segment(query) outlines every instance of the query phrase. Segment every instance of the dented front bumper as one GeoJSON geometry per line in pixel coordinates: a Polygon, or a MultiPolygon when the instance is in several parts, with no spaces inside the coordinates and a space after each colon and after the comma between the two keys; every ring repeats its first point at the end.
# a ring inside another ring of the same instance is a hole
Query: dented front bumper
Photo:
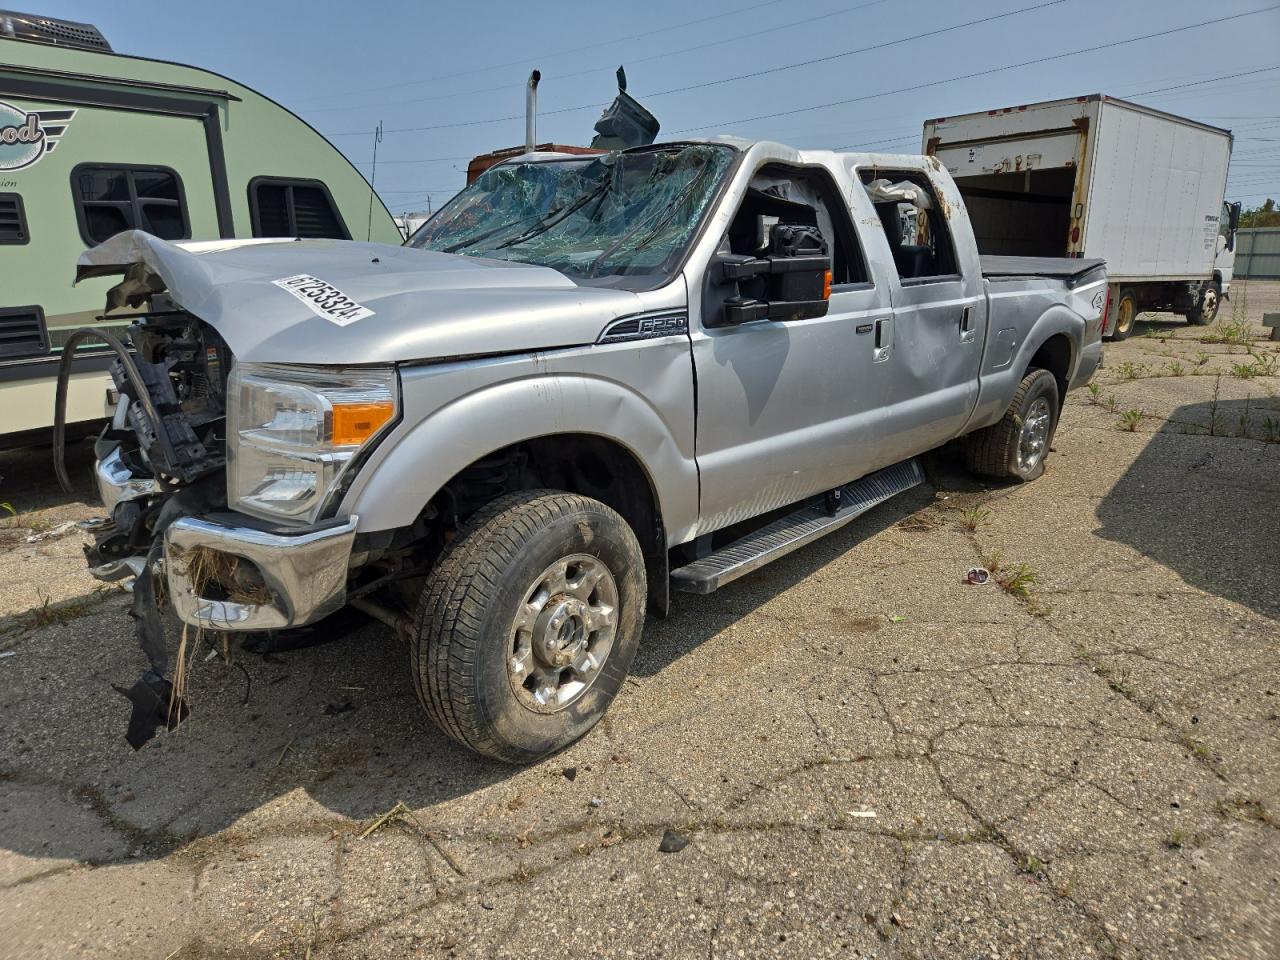
{"type": "Polygon", "coordinates": [[[164,567],[170,601],[179,618],[190,625],[221,631],[254,631],[282,629],[310,624],[340,609],[345,604],[348,566],[356,533],[357,518],[353,516],[295,533],[263,530],[230,523],[225,514],[218,517],[183,517],[165,528],[164,567]],[[258,588],[251,599],[227,590],[226,584],[196,583],[200,567],[192,560],[203,553],[205,557],[222,555],[234,559],[233,563],[250,563],[258,588]]]}

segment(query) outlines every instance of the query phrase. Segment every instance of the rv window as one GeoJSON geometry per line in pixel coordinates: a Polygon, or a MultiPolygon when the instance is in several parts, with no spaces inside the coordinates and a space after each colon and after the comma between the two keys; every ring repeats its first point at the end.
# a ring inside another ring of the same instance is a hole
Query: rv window
{"type": "Polygon", "coordinates": [[[325,185],[318,181],[258,177],[250,182],[249,195],[253,232],[255,237],[288,237],[350,239],[350,235],[325,185]]]}
{"type": "Polygon", "coordinates": [[[191,234],[181,182],[176,172],[166,168],[123,165],[81,164],[72,171],[71,181],[81,235],[87,244],[96,245],[124,230],[140,229],[166,240],[188,239],[191,234]]]}
{"type": "Polygon", "coordinates": [[[21,196],[15,193],[0,193],[0,244],[27,244],[29,239],[24,209],[21,196]]]}

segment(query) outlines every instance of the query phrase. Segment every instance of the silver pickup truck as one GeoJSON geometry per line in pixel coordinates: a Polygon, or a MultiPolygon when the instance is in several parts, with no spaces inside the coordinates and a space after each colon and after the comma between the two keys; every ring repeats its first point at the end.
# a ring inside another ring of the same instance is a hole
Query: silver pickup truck
{"type": "Polygon", "coordinates": [[[173,244],[139,232],[123,233],[82,255],[78,278],[121,274],[107,306],[138,311],[125,343],[94,329],[116,352],[117,413],[97,443],[97,480],[110,515],[99,522],[88,562],[101,579],[133,578],[134,614],[151,669],[126,693],[135,704],[128,739],[136,746],[186,713],[170,682],[173,613],[189,628],[283,635],[300,626],[322,635],[343,608],[383,621],[407,641],[415,686],[428,715],[455,740],[490,757],[525,763],[563,747],[591,729],[620,689],[638,646],[647,609],[665,614],[671,589],[704,594],[830,531],[923,479],[915,456],[965,435],[973,469],[1002,481],[1031,481],[1042,472],[1066,391],[1085,384],[1098,364],[1107,286],[1101,261],[979,257],[963,202],[950,176],[931,158],[795,150],[775,143],[724,140],[659,144],[596,156],[525,155],[490,169],[443,207],[402,248],[343,241],[268,240],[173,244]]]}

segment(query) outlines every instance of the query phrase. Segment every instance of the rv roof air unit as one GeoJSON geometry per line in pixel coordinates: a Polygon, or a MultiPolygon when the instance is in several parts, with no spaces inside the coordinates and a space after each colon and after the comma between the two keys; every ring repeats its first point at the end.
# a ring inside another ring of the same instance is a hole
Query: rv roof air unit
{"type": "Polygon", "coordinates": [[[90,24],[37,15],[0,10],[0,37],[31,42],[104,52],[112,52],[112,48],[98,28],[90,24]]]}

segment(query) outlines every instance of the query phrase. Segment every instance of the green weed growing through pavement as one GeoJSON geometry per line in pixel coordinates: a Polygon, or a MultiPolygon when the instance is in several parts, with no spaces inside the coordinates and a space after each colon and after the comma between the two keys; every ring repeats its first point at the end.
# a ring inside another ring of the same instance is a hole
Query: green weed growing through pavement
{"type": "Polygon", "coordinates": [[[981,527],[989,523],[991,512],[980,506],[974,506],[963,510],[961,524],[964,530],[971,533],[975,532],[981,527]]]}

